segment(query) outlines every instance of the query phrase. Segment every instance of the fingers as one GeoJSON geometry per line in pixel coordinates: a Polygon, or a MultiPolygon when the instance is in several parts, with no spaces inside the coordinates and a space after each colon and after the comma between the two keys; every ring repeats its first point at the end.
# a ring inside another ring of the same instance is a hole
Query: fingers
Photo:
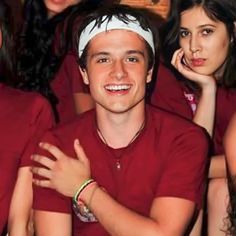
{"type": "Polygon", "coordinates": [[[45,180],[33,179],[33,184],[35,184],[37,186],[49,188],[51,187],[50,181],[49,180],[45,180]]]}
{"type": "Polygon", "coordinates": [[[35,154],[33,155],[32,155],[31,159],[36,162],[48,168],[48,169],[52,169],[55,163],[56,162],[47,157],[40,155],[35,154]]]}
{"type": "Polygon", "coordinates": [[[33,166],[31,169],[32,173],[47,179],[51,179],[51,170],[45,169],[47,168],[35,167],[33,166]]]}
{"type": "Polygon", "coordinates": [[[198,83],[199,78],[199,74],[193,71],[189,65],[188,64],[186,60],[186,58],[184,58],[184,53],[182,48],[176,50],[173,55],[171,62],[171,63],[178,71],[180,73],[186,78],[190,80],[198,83]]]}
{"type": "Polygon", "coordinates": [[[80,144],[78,139],[77,138],[74,142],[74,147],[77,157],[81,162],[88,163],[88,160],[84,151],[81,145],[80,144]]]}
{"type": "Polygon", "coordinates": [[[65,154],[57,147],[49,143],[43,142],[42,141],[39,145],[41,148],[47,151],[53,155],[56,159],[59,159],[65,156],[65,154]]]}
{"type": "Polygon", "coordinates": [[[173,55],[171,60],[171,64],[177,69],[177,68],[179,64],[180,62],[181,64],[181,60],[184,54],[183,49],[181,48],[177,50],[176,50],[173,55]]]}

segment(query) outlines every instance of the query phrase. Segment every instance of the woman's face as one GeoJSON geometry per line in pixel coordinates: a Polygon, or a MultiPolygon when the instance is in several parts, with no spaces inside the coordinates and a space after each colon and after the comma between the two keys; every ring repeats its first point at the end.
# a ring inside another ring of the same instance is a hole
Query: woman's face
{"type": "Polygon", "coordinates": [[[180,30],[179,41],[180,45],[184,52],[184,60],[189,67],[194,71],[201,74],[207,75],[211,75],[216,73],[222,68],[227,56],[229,50],[230,38],[226,26],[223,22],[219,21],[214,21],[208,17],[204,11],[201,7],[195,7],[185,11],[181,15],[180,30]]]}
{"type": "Polygon", "coordinates": [[[44,0],[44,3],[48,11],[48,16],[51,17],[52,17],[57,14],[60,13],[68,7],[76,4],[82,1],[80,0],[44,0]]]}

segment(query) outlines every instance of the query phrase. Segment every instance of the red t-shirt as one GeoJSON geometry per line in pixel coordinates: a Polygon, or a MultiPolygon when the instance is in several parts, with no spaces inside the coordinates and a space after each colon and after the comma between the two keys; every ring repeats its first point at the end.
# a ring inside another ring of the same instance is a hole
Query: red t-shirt
{"type": "Polygon", "coordinates": [[[79,68],[78,64],[76,60],[76,55],[71,52],[66,55],[66,56],[63,61],[62,65],[61,65],[59,70],[56,74],[54,80],[53,80],[51,85],[54,92],[59,101],[57,105],[57,109],[59,116],[61,124],[62,123],[72,119],[76,114],[74,99],[73,97],[74,93],[89,93],[88,87],[83,82],[83,81],[79,68]]]}
{"type": "MultiPolygon", "coordinates": [[[[123,149],[119,160],[120,168],[117,168],[117,159],[115,155],[116,150],[110,148],[102,142],[97,133],[95,121],[96,120],[94,110],[84,113],[71,123],[58,127],[44,136],[43,140],[49,142],[58,146],[68,155],[76,159],[73,144],[74,139],[78,138],[87,156],[90,160],[91,170],[92,176],[112,197],[125,206],[144,216],[149,216],[151,205],[153,201],[156,197],[169,196],[187,199],[196,203],[199,207],[201,206],[206,170],[208,147],[208,141],[202,129],[195,125],[179,117],[158,109],[148,107],[146,115],[146,125],[138,137],[127,147],[123,149]]],[[[33,205],[35,209],[56,212],[63,212],[72,214],[71,199],[63,196],[53,190],[34,186],[34,201],[33,205]]],[[[73,235],[78,235],[83,236],[88,235],[104,236],[109,235],[99,223],[83,222],[73,214],[73,235]]],[[[49,156],[49,154],[38,150],[39,153],[49,156]]]]}
{"type": "MultiPolygon", "coordinates": [[[[76,42],[72,39],[71,39],[73,43],[73,47],[67,54],[64,59],[59,69],[51,83],[52,89],[58,99],[57,110],[59,115],[60,123],[66,122],[72,119],[76,114],[74,99],[73,95],[76,93],[89,93],[89,89],[87,85],[84,84],[81,73],[80,74],[79,68],[78,61],[77,63],[78,54],[76,46],[76,42]]],[[[67,27],[68,20],[66,17],[65,22],[59,24],[56,29],[53,47],[54,52],[57,54],[60,49],[60,45],[62,32],[64,32],[67,27]],[[64,23],[64,28],[62,27],[64,23]]],[[[82,17],[78,16],[73,24],[74,33],[77,31],[81,21],[82,17]]]]}
{"type": "MultiPolygon", "coordinates": [[[[187,99],[186,94],[187,89],[181,81],[177,80],[173,74],[164,65],[160,63],[157,77],[157,81],[151,98],[151,104],[181,116],[192,121],[194,113],[191,106],[191,102],[187,99]]],[[[216,105],[215,122],[213,134],[213,147],[212,154],[215,155],[224,153],[223,145],[222,140],[229,122],[232,116],[236,109],[236,89],[232,89],[228,90],[220,87],[219,86],[217,90],[216,105]]],[[[194,94],[187,94],[190,96],[194,96],[194,94]]],[[[197,102],[195,98],[196,104],[197,102]]]]}
{"type": "Polygon", "coordinates": [[[52,115],[50,105],[40,96],[33,93],[25,93],[0,84],[0,106],[1,110],[0,119],[0,128],[1,132],[0,139],[0,163],[1,169],[0,192],[0,235],[8,218],[9,206],[17,175],[18,168],[25,166],[30,164],[30,157],[33,152],[35,143],[38,139],[48,128],[52,126],[52,115]]]}

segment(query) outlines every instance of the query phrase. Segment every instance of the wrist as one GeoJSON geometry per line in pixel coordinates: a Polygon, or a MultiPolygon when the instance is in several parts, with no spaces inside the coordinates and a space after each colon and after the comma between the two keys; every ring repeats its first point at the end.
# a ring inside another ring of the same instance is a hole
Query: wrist
{"type": "Polygon", "coordinates": [[[94,191],[98,188],[100,187],[98,186],[97,182],[94,181],[94,182],[88,185],[81,193],[78,199],[78,201],[81,201],[82,202],[89,207],[90,204],[93,197],[94,191]]]}
{"type": "Polygon", "coordinates": [[[76,202],[77,202],[80,197],[80,196],[82,193],[87,187],[95,182],[94,180],[90,178],[91,179],[86,179],[85,181],[80,184],[80,185],[76,190],[73,196],[73,201],[76,202]]]}
{"type": "Polygon", "coordinates": [[[99,187],[97,183],[92,179],[87,179],[89,180],[84,181],[76,192],[73,198],[73,209],[76,215],[79,216],[80,216],[85,219],[92,219],[96,221],[96,219],[93,214],[91,210],[91,205],[93,197],[97,189],[99,189],[99,187]]]}
{"type": "Polygon", "coordinates": [[[208,95],[213,96],[211,95],[216,95],[217,87],[216,83],[214,81],[213,83],[207,84],[204,86],[202,86],[202,94],[204,95],[208,95]]]}

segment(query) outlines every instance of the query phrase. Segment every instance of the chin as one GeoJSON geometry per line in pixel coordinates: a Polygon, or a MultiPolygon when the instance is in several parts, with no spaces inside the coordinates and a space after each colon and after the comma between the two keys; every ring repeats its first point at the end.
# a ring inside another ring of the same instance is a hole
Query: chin
{"type": "Polygon", "coordinates": [[[109,110],[114,113],[119,114],[121,114],[128,111],[130,108],[130,106],[125,106],[120,104],[116,104],[112,106],[109,106],[108,110],[109,110]]]}
{"type": "Polygon", "coordinates": [[[204,68],[193,68],[192,70],[197,73],[205,76],[212,76],[213,75],[215,71],[213,70],[207,70],[204,68]]]}

